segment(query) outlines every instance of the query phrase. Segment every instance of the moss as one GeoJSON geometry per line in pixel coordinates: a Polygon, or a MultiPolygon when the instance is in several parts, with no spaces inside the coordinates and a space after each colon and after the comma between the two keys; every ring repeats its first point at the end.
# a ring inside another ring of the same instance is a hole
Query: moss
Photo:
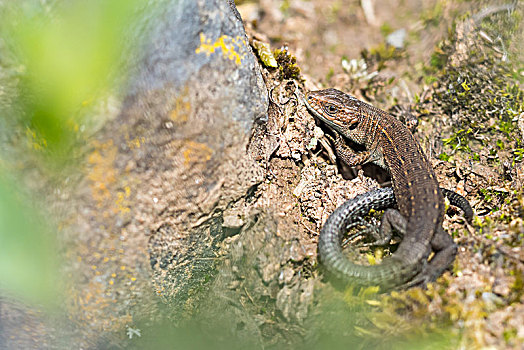
{"type": "Polygon", "coordinates": [[[504,339],[506,342],[510,342],[511,340],[516,338],[517,334],[517,330],[513,328],[509,329],[505,329],[503,333],[504,339]]]}
{"type": "MultiPolygon", "coordinates": [[[[428,109],[437,114],[450,116],[447,127],[450,136],[442,139],[445,148],[438,157],[442,160],[450,161],[449,154],[466,153],[469,159],[479,161],[484,147],[489,149],[488,159],[495,164],[504,159],[506,153],[512,156],[512,165],[523,160],[522,143],[516,121],[518,117],[524,110],[524,93],[517,80],[520,63],[517,55],[506,57],[500,54],[493,45],[487,45],[486,41],[471,32],[466,31],[465,26],[460,25],[458,20],[452,27],[449,38],[439,43],[432,54],[429,65],[423,68],[424,82],[433,84],[431,97],[417,104],[416,108],[423,115],[428,109]],[[457,50],[458,46],[464,48],[464,44],[468,44],[461,57],[457,50]],[[499,154],[498,151],[510,151],[499,154]]],[[[505,11],[503,15],[491,15],[479,24],[481,29],[490,33],[500,33],[499,43],[502,48],[509,48],[514,33],[518,28],[520,15],[514,14],[509,17],[505,11]]]]}
{"type": "MultiPolygon", "coordinates": [[[[478,290],[464,292],[470,300],[464,303],[465,295],[450,293],[448,289],[444,294],[429,288],[427,293],[428,303],[438,307],[434,314],[439,314],[428,323],[457,325],[460,321],[464,326],[460,335],[461,342],[472,347],[483,347],[485,339],[475,338],[475,334],[485,333],[490,321],[486,321],[486,316],[492,314],[493,309],[502,310],[513,303],[521,303],[523,290],[522,270],[515,261],[505,256],[504,250],[522,246],[522,218],[523,214],[522,191],[515,183],[519,178],[515,173],[524,158],[524,147],[517,122],[520,114],[524,112],[524,94],[522,88],[521,62],[518,53],[511,51],[511,45],[516,45],[515,32],[520,24],[520,14],[505,12],[485,18],[472,33],[467,34],[460,20],[449,30],[449,37],[436,46],[428,64],[422,70],[421,81],[431,84],[428,92],[416,99],[415,110],[429,120],[442,136],[438,159],[452,163],[461,172],[459,177],[468,193],[468,199],[475,198],[475,209],[481,216],[474,216],[474,231],[473,236],[462,230],[452,232],[459,242],[473,242],[472,246],[465,248],[466,254],[477,255],[485,265],[495,264],[502,265],[505,276],[512,275],[516,279],[509,284],[510,293],[501,297],[496,306],[487,300],[485,294],[492,294],[490,283],[486,280],[478,290]],[[492,38],[500,37],[495,44],[489,43],[478,35],[480,29],[492,38]],[[471,166],[470,178],[464,164],[471,166]],[[517,187],[517,191],[507,189],[517,187]]],[[[392,303],[398,306],[391,312],[398,314],[408,294],[402,293],[392,303]]],[[[509,343],[515,340],[515,330],[508,327],[503,335],[497,334],[509,343]]],[[[454,273],[460,277],[462,269],[460,255],[455,265],[454,273]]],[[[445,289],[447,276],[439,280],[439,288],[445,289]]],[[[422,321],[429,315],[423,315],[416,318],[422,321]]]]}
{"type": "Polygon", "coordinates": [[[444,3],[443,1],[439,1],[435,3],[434,7],[425,11],[421,14],[421,21],[425,24],[423,25],[430,26],[428,25],[436,26],[438,25],[442,17],[444,8],[444,3]]]}
{"type": "Polygon", "coordinates": [[[393,30],[390,24],[388,23],[383,23],[380,28],[381,34],[385,37],[393,32],[393,30]]]}
{"type": "Polygon", "coordinates": [[[441,160],[444,161],[448,161],[450,160],[450,156],[447,153],[443,152],[441,153],[440,153],[438,157],[440,161],[441,160]]]}
{"type": "Polygon", "coordinates": [[[257,40],[253,39],[255,40],[252,40],[252,45],[257,53],[260,59],[264,65],[265,66],[269,68],[274,68],[278,67],[278,64],[273,55],[271,51],[269,43],[267,43],[257,40]]]}
{"type": "Polygon", "coordinates": [[[515,281],[511,287],[511,291],[513,294],[511,299],[510,302],[519,302],[524,294],[524,278],[521,271],[517,269],[513,269],[512,273],[515,277],[515,281]]]}
{"type": "Polygon", "coordinates": [[[291,5],[289,0],[283,0],[281,3],[280,8],[281,12],[285,15],[288,15],[289,11],[291,5]]]}
{"type": "Polygon", "coordinates": [[[438,48],[436,49],[435,49],[431,56],[430,61],[430,66],[432,70],[437,71],[443,69],[447,63],[448,55],[439,48],[438,48]]]}
{"type": "Polygon", "coordinates": [[[377,70],[382,70],[386,65],[387,61],[399,59],[405,56],[405,51],[397,49],[394,47],[385,43],[382,43],[372,48],[368,51],[364,49],[361,54],[366,61],[377,62],[378,66],[377,70]]]}
{"type": "Polygon", "coordinates": [[[300,80],[302,79],[300,75],[300,69],[296,62],[296,57],[290,54],[286,48],[281,48],[283,49],[278,49],[273,52],[274,57],[278,63],[279,73],[280,71],[280,77],[279,75],[280,80],[293,79],[300,80]]]}
{"type": "Polygon", "coordinates": [[[326,81],[329,81],[334,75],[334,69],[332,68],[331,67],[326,75],[326,81]]]}

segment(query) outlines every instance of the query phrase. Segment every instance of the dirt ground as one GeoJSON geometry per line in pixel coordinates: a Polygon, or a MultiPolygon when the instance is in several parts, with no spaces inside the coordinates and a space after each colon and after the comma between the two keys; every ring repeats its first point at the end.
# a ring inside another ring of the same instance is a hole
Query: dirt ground
{"type": "MultiPolygon", "coordinates": [[[[306,89],[339,88],[390,112],[415,128],[415,135],[431,159],[442,187],[454,190],[468,198],[477,215],[472,226],[467,224],[453,209],[446,218],[445,227],[459,245],[459,254],[452,269],[426,290],[416,289],[374,298],[365,321],[360,324],[350,323],[361,337],[380,338],[385,334],[391,337],[442,331],[449,347],[479,348],[492,346],[521,349],[524,338],[524,306],[523,279],[524,268],[521,146],[523,134],[522,51],[521,9],[507,10],[515,5],[482,1],[355,1],[328,0],[310,1],[236,1],[251,38],[270,44],[272,49],[287,49],[300,69],[300,75],[267,67],[265,77],[268,87],[283,86],[295,77],[306,89]]],[[[384,184],[389,179],[375,169],[364,168],[364,175],[339,166],[337,171],[329,160],[329,146],[313,145],[309,157],[293,157],[293,143],[302,131],[296,131],[295,137],[288,135],[290,150],[276,152],[276,158],[295,158],[298,163],[304,162],[298,183],[286,184],[301,200],[300,211],[291,211],[295,222],[302,222],[314,243],[320,224],[350,192],[378,186],[368,175],[384,184]],[[329,183],[334,196],[311,200],[315,191],[308,187],[311,182],[331,180],[331,173],[342,172],[345,179],[329,183]]],[[[325,288],[316,298],[324,298],[341,299],[348,310],[355,306],[355,299],[367,300],[365,293],[351,297],[325,288]]],[[[285,130],[291,134],[297,123],[291,120],[285,130]]],[[[348,326],[338,324],[336,329],[344,333],[348,326]]]]}
{"type": "Polygon", "coordinates": [[[251,22],[258,33],[264,34],[274,47],[287,46],[297,58],[303,73],[326,85],[336,84],[337,80],[332,77],[345,73],[341,63],[342,59],[359,59],[363,50],[369,51],[385,44],[385,36],[397,30],[403,29],[407,31],[404,60],[396,63],[389,68],[389,72],[382,72],[406,79],[414,74],[414,69],[428,62],[434,47],[446,34],[447,28],[458,14],[465,13],[467,9],[473,7],[465,3],[454,4],[440,1],[426,1],[422,2],[405,0],[391,1],[363,1],[372,4],[373,10],[366,15],[360,1],[325,0],[315,1],[280,1],[262,0],[258,2],[242,1],[239,9],[245,21],[251,22]]]}

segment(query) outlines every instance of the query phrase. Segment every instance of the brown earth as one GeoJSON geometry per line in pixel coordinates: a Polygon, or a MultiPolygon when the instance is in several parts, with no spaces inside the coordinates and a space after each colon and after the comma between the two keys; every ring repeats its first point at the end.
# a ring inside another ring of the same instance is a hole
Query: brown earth
{"type": "MultiPolygon", "coordinates": [[[[415,289],[378,298],[377,308],[363,307],[370,313],[361,320],[336,325],[332,335],[352,330],[365,339],[362,344],[387,346],[378,340],[386,334],[388,338],[416,340],[415,334],[443,333],[448,347],[479,347],[492,346],[519,349],[524,338],[523,318],[524,298],[522,290],[524,267],[521,157],[517,156],[523,135],[516,124],[523,118],[522,68],[522,28],[518,26],[522,9],[512,12],[487,2],[461,2],[457,4],[444,1],[417,2],[413,1],[241,1],[239,8],[252,38],[270,43],[272,48],[285,48],[294,56],[302,74],[298,81],[308,89],[336,87],[389,111],[407,123],[418,124],[415,134],[432,160],[442,186],[466,196],[478,214],[473,226],[466,225],[456,211],[451,211],[444,225],[459,245],[459,253],[453,269],[426,290],[415,289]],[[402,49],[394,49],[385,43],[387,34],[402,28],[407,32],[402,49]],[[343,58],[347,61],[365,59],[367,70],[360,63],[353,69],[344,68],[343,58]],[[372,3],[375,18],[363,9],[365,3],[372,3]],[[506,99],[497,104],[490,87],[506,99]],[[497,36],[508,39],[506,46],[494,42],[497,36]],[[489,108],[499,113],[485,115],[489,108]]],[[[362,191],[357,185],[368,189],[378,185],[368,178],[344,168],[338,168],[345,180],[328,163],[330,148],[311,124],[311,120],[300,104],[296,115],[285,105],[277,116],[282,132],[280,146],[273,155],[274,172],[278,174],[281,158],[292,158],[300,170],[300,180],[290,179],[291,187],[281,186],[283,192],[293,192],[298,198],[301,211],[286,211],[315,244],[319,227],[333,208],[346,198],[362,191]]],[[[373,304],[364,293],[354,297],[329,290],[329,285],[317,283],[314,314],[334,303],[321,298],[342,299],[349,315],[359,300],[373,304]]],[[[286,86],[292,92],[291,74],[266,67],[265,79],[269,90],[274,86],[286,86]]],[[[387,181],[378,170],[365,168],[367,174],[382,182],[387,181]]],[[[273,98],[283,102],[293,94],[288,92],[285,98],[273,98]]],[[[280,96],[282,88],[278,87],[276,95],[280,96]]],[[[328,315],[339,318],[333,311],[328,315]]]]}

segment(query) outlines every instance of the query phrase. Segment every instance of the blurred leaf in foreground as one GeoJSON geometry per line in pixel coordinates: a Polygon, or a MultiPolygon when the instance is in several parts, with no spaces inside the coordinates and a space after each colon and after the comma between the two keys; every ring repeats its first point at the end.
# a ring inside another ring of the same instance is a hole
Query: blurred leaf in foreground
{"type": "Polygon", "coordinates": [[[39,205],[50,205],[44,193],[31,193],[29,188],[45,188],[46,177],[33,177],[29,180],[24,171],[37,166],[31,154],[46,155],[40,165],[48,166],[56,164],[55,169],[62,170],[64,165],[69,164],[75,151],[75,140],[83,140],[79,136],[80,127],[91,120],[80,117],[90,115],[87,108],[96,99],[108,93],[115,86],[114,81],[122,82],[124,71],[119,63],[125,46],[132,46],[125,39],[139,0],[54,1],[52,6],[47,2],[29,0],[12,2],[0,1],[0,95],[7,91],[12,98],[0,100],[0,126],[4,126],[0,134],[0,164],[0,187],[0,292],[20,297],[26,301],[47,304],[56,300],[55,295],[58,280],[57,237],[39,205]],[[24,136],[31,142],[31,147],[25,147],[24,136]],[[26,181],[36,181],[41,186],[34,186],[26,181]],[[1,168],[10,169],[9,175],[1,168]],[[16,184],[12,179],[20,179],[16,184]]]}
{"type": "Polygon", "coordinates": [[[46,13],[37,2],[19,2],[26,6],[14,3],[0,6],[0,35],[10,49],[19,60],[21,75],[19,90],[19,103],[23,112],[21,116],[14,116],[33,131],[39,139],[37,143],[45,145],[51,155],[67,157],[79,125],[83,121],[77,120],[82,107],[89,106],[94,99],[104,93],[118,74],[124,74],[116,70],[124,44],[124,37],[138,2],[137,0],[92,0],[88,1],[60,1],[51,15],[46,13]]]}
{"type": "Polygon", "coordinates": [[[53,235],[43,219],[35,208],[21,198],[16,184],[0,175],[0,291],[19,297],[26,301],[41,303],[45,305],[49,305],[57,300],[58,264],[57,253],[57,246],[53,235]]]}

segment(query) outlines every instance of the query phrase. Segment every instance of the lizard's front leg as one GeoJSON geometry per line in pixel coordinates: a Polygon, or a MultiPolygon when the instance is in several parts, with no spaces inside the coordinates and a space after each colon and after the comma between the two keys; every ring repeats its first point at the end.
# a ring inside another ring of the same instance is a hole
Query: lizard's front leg
{"type": "Polygon", "coordinates": [[[371,152],[367,151],[356,152],[348,146],[341,135],[337,132],[335,132],[335,139],[329,135],[325,135],[333,142],[337,156],[346,164],[351,167],[364,164],[370,161],[371,157],[371,152]]]}

